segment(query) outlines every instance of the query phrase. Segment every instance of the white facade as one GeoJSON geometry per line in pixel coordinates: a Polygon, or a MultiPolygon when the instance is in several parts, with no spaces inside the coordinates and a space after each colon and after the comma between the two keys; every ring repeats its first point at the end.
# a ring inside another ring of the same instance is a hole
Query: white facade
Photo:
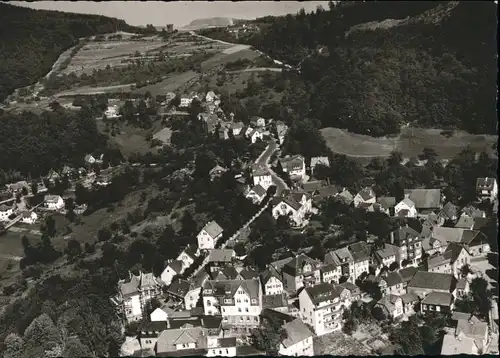
{"type": "MultiPolygon", "coordinates": [[[[21,220],[22,223],[30,224],[31,225],[35,223],[38,219],[38,215],[34,212],[30,212],[29,215],[30,216],[23,216],[21,220]]],[[[1,211],[0,214],[1,216],[1,211]]],[[[1,221],[1,217],[0,219],[1,221]]]]}
{"type": "Polygon", "coordinates": [[[180,103],[180,107],[189,107],[191,104],[193,99],[191,98],[183,97],[182,99],[181,97],[180,103]]]}
{"type": "Polygon", "coordinates": [[[184,251],[175,259],[182,262],[182,266],[183,270],[187,269],[189,267],[194,263],[194,259],[184,251]]]}
{"type": "Polygon", "coordinates": [[[253,180],[254,186],[259,185],[261,185],[266,191],[271,185],[272,187],[273,183],[272,177],[270,173],[266,173],[268,174],[258,175],[253,175],[253,180]]]}
{"type": "Polygon", "coordinates": [[[417,217],[417,211],[415,207],[415,205],[410,206],[403,200],[402,199],[395,207],[395,216],[398,216],[399,212],[403,210],[407,210],[408,212],[406,216],[406,217],[410,217],[412,218],[417,217]]]}
{"type": "Polygon", "coordinates": [[[188,291],[184,298],[184,302],[185,308],[186,310],[190,310],[196,307],[196,305],[200,297],[201,291],[201,287],[197,287],[188,291]]]}
{"type": "Polygon", "coordinates": [[[494,201],[495,199],[498,195],[498,187],[496,179],[488,178],[481,178],[477,181],[482,180],[486,181],[490,180],[493,181],[492,187],[487,189],[484,187],[478,187],[477,191],[478,195],[481,199],[486,200],[494,201]]]}
{"type": "Polygon", "coordinates": [[[367,200],[364,200],[362,196],[358,193],[354,198],[353,201],[354,207],[358,207],[359,205],[364,203],[375,204],[376,202],[376,198],[375,196],[367,200]]]}
{"type": "Polygon", "coordinates": [[[45,207],[49,210],[54,210],[54,211],[63,209],[65,205],[63,200],[61,196],[47,195],[49,196],[45,196],[45,207]]]}
{"type": "Polygon", "coordinates": [[[115,106],[108,106],[108,107],[104,113],[104,115],[108,118],[116,118],[120,117],[119,113],[119,109],[118,106],[114,105],[115,106]]]}
{"type": "Polygon", "coordinates": [[[354,268],[354,280],[355,280],[364,272],[368,273],[369,271],[369,259],[366,259],[366,260],[355,262],[353,266],[354,268]]]}
{"type": "Polygon", "coordinates": [[[273,276],[271,276],[264,284],[264,293],[265,295],[269,295],[282,294],[284,291],[283,283],[277,278],[273,276]]]}
{"type": "Polygon", "coordinates": [[[167,265],[167,266],[163,272],[161,273],[160,278],[167,286],[171,284],[172,280],[178,273],[169,265],[167,265]]]}
{"type": "Polygon", "coordinates": [[[215,238],[214,238],[207,233],[203,228],[197,236],[198,244],[199,249],[202,250],[214,249],[215,247],[216,242],[222,237],[222,233],[215,238]]]}
{"type": "Polygon", "coordinates": [[[342,316],[344,307],[349,307],[351,303],[350,294],[348,290],[343,291],[340,297],[331,298],[331,299],[320,302],[316,305],[314,304],[306,290],[302,290],[299,296],[300,315],[303,321],[313,327],[314,332],[319,336],[335,331],[341,330],[342,326],[342,316]]]}
{"type": "Polygon", "coordinates": [[[252,144],[256,143],[258,139],[262,140],[263,138],[263,133],[257,129],[250,134],[249,138],[252,144]]]}
{"type": "Polygon", "coordinates": [[[228,347],[220,348],[222,347],[218,347],[216,348],[209,348],[207,351],[206,357],[214,357],[218,356],[227,357],[233,357],[237,356],[236,350],[237,351],[236,347],[228,347]]]}
{"type": "Polygon", "coordinates": [[[282,200],[272,208],[272,213],[274,218],[276,219],[280,216],[287,216],[292,220],[292,224],[299,227],[304,225],[305,219],[306,214],[312,212],[312,202],[304,196],[303,197],[300,203],[300,207],[296,208],[291,206],[286,200],[282,200]]]}
{"type": "Polygon", "coordinates": [[[286,356],[315,356],[313,342],[313,337],[309,337],[305,339],[290,346],[285,348],[281,342],[279,349],[278,354],[286,356]]]}
{"type": "Polygon", "coordinates": [[[168,318],[168,314],[162,309],[160,308],[156,308],[150,315],[150,320],[153,322],[158,322],[156,321],[162,322],[166,322],[168,318]]]}
{"type": "Polygon", "coordinates": [[[9,216],[13,214],[13,209],[10,207],[1,207],[0,210],[0,221],[9,221],[9,216]]]}
{"type": "Polygon", "coordinates": [[[135,321],[142,319],[142,311],[141,298],[139,293],[137,293],[127,298],[123,303],[126,317],[127,317],[128,322],[135,321]]]}

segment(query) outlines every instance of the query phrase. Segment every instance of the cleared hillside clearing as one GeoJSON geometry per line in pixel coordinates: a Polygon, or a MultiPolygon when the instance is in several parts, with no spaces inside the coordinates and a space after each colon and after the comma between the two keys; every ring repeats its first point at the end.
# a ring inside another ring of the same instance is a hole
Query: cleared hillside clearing
{"type": "Polygon", "coordinates": [[[335,153],[358,158],[385,157],[389,156],[392,151],[398,151],[402,153],[404,157],[414,157],[421,154],[423,148],[428,147],[434,149],[442,159],[448,159],[453,157],[468,146],[474,151],[479,152],[484,151],[491,155],[495,155],[495,151],[491,148],[497,141],[499,137],[491,135],[475,135],[459,131],[454,132],[453,136],[448,138],[440,134],[442,130],[438,129],[404,128],[399,135],[393,138],[387,137],[376,138],[368,136],[348,132],[341,129],[329,127],[321,130],[329,148],[335,153]]]}

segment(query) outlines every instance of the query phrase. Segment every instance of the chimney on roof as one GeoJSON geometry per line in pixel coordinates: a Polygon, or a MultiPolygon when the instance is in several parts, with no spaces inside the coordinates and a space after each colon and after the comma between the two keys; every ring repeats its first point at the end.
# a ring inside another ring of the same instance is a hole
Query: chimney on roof
{"type": "Polygon", "coordinates": [[[204,321],[203,317],[201,317],[200,322],[201,322],[201,326],[204,327],[204,321]]]}
{"type": "Polygon", "coordinates": [[[394,232],[393,230],[390,234],[391,244],[394,244],[394,232]]]}
{"type": "Polygon", "coordinates": [[[170,329],[171,327],[170,320],[171,319],[167,317],[166,323],[167,325],[167,329],[170,329]]]}

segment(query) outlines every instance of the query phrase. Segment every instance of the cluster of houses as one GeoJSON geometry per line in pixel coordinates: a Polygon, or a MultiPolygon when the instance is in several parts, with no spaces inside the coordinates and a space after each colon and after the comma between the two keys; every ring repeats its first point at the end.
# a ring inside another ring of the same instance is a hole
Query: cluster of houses
{"type": "MultiPolygon", "coordinates": [[[[222,237],[223,229],[214,221],[209,222],[198,234],[198,248],[188,247],[174,260],[169,262],[160,277],[141,273],[120,284],[119,300],[129,322],[142,320],[145,316],[146,302],[155,296],[162,303],[141,324],[139,338],[142,348],[153,351],[157,355],[178,355],[234,356],[260,353],[235,338],[250,334],[251,330],[260,326],[266,317],[278,317],[289,335],[280,342],[279,353],[289,355],[314,355],[312,338],[343,329],[343,313],[354,301],[371,299],[358,285],[365,281],[374,283],[379,287],[382,298],[374,304],[387,316],[395,320],[404,319],[417,312],[454,311],[455,300],[468,294],[471,276],[464,275],[462,268],[470,263],[472,258],[482,256],[489,252],[487,238],[478,230],[486,221],[485,213],[471,207],[459,209],[450,203],[442,204],[443,199],[438,189],[405,190],[405,198],[398,203],[390,198],[377,198],[369,187],[353,195],[343,195],[338,198],[349,204],[369,210],[379,210],[394,216],[415,217],[421,220],[423,229],[419,232],[407,225],[392,231],[387,243],[380,248],[369,242],[359,242],[328,252],[321,262],[302,253],[271,263],[263,273],[245,266],[232,249],[215,249],[217,241],[222,237]],[[199,256],[202,251],[208,253],[205,267],[189,279],[177,279],[199,256]]],[[[334,190],[329,186],[314,187],[305,185],[301,192],[295,190],[275,199],[272,209],[274,217],[281,215],[300,216],[300,209],[310,213],[313,198],[337,197],[346,190],[334,190]]],[[[487,328],[479,339],[469,327],[472,323],[482,327],[488,324],[473,318],[458,321],[456,332],[446,334],[447,350],[459,349],[461,353],[486,349],[490,341],[487,328]],[[463,341],[472,342],[469,348],[452,348],[463,346],[463,341]]],[[[253,172],[253,196],[259,199],[272,182],[264,168],[257,166],[253,172]]],[[[280,163],[290,175],[305,175],[304,163],[296,157],[290,157],[280,163]]],[[[484,179],[480,178],[477,185],[478,193],[494,200],[496,185],[495,181],[485,189],[484,179]]]]}

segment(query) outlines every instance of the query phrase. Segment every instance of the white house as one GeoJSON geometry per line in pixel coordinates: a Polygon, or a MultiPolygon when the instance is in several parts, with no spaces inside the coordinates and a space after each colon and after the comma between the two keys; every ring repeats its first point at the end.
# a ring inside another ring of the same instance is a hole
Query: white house
{"type": "Polygon", "coordinates": [[[254,165],[252,169],[252,174],[253,182],[255,186],[259,185],[267,191],[268,188],[273,185],[273,182],[272,177],[268,169],[265,165],[254,165]]]}
{"type": "Polygon", "coordinates": [[[235,122],[230,125],[230,127],[232,130],[234,136],[238,136],[242,133],[241,132],[244,127],[244,126],[243,122],[239,121],[241,122],[235,122]]]}
{"type": "Polygon", "coordinates": [[[288,174],[292,178],[304,179],[306,175],[306,170],[304,157],[300,155],[295,155],[293,156],[288,156],[284,158],[279,159],[279,164],[283,172],[288,174]]]}
{"type": "Polygon", "coordinates": [[[314,334],[301,319],[298,318],[294,320],[286,323],[281,327],[287,334],[285,339],[282,340],[280,344],[278,354],[285,356],[315,356],[314,351],[313,340],[314,334]]]}
{"type": "Polygon", "coordinates": [[[197,257],[196,252],[197,251],[194,247],[190,246],[187,246],[179,255],[176,260],[182,262],[182,266],[183,270],[187,269],[189,267],[193,264],[197,257]]]}
{"type": "Polygon", "coordinates": [[[215,93],[214,91],[210,91],[206,94],[205,98],[206,102],[211,102],[215,101],[218,97],[215,93]]]}
{"type": "Polygon", "coordinates": [[[350,291],[339,285],[335,285],[328,283],[320,283],[320,284],[306,288],[299,293],[299,300],[300,314],[303,321],[313,327],[315,333],[319,336],[335,331],[341,330],[342,324],[342,317],[344,309],[351,306],[351,296],[350,291]]]}
{"type": "Polygon", "coordinates": [[[371,188],[367,187],[365,188],[359,192],[358,192],[354,198],[354,207],[359,207],[361,203],[362,204],[372,204],[376,203],[376,196],[374,192],[371,188]]]}
{"type": "Polygon", "coordinates": [[[150,318],[151,322],[166,322],[171,314],[174,312],[174,309],[167,306],[162,306],[164,307],[159,307],[154,310],[150,315],[150,318]]]}
{"type": "Polygon", "coordinates": [[[282,273],[284,288],[289,292],[293,294],[298,291],[303,287],[308,287],[321,283],[321,271],[320,273],[321,262],[313,259],[302,253],[287,262],[282,269],[282,273]]]}
{"type": "Polygon", "coordinates": [[[311,175],[314,175],[314,169],[315,169],[317,165],[322,165],[327,167],[331,167],[330,166],[329,158],[325,156],[321,156],[323,157],[313,157],[312,156],[310,165],[311,175]]]}
{"type": "Polygon", "coordinates": [[[255,142],[256,144],[257,140],[262,140],[263,138],[263,132],[258,129],[254,129],[249,133],[248,137],[253,145],[255,142]]]}
{"type": "Polygon", "coordinates": [[[174,260],[170,262],[169,262],[163,272],[161,273],[160,278],[163,283],[167,286],[171,284],[173,278],[177,275],[181,274],[184,270],[182,261],[174,260]]]}
{"type": "Polygon", "coordinates": [[[259,204],[263,201],[267,194],[267,191],[259,184],[255,186],[246,194],[246,198],[250,199],[255,204],[259,204]]]}
{"type": "Polygon", "coordinates": [[[145,306],[148,301],[160,295],[161,293],[161,283],[156,279],[152,273],[145,274],[141,272],[136,276],[130,273],[130,279],[127,281],[119,281],[119,293],[116,299],[118,303],[122,305],[123,311],[128,322],[137,321],[143,319],[143,311],[145,306]]]}
{"type": "Polygon", "coordinates": [[[223,325],[228,326],[234,331],[245,333],[250,333],[251,329],[259,327],[260,321],[260,316],[262,309],[262,290],[259,278],[255,279],[241,280],[222,280],[218,281],[208,280],[203,285],[203,305],[205,315],[221,315],[223,319],[223,325]]]}
{"type": "Polygon", "coordinates": [[[201,286],[197,286],[191,285],[184,297],[184,306],[186,310],[190,310],[196,307],[196,306],[201,294],[201,286]]]}
{"type": "MultiPolygon", "coordinates": [[[[24,223],[29,224],[33,224],[37,221],[38,217],[38,216],[35,212],[31,211],[25,211],[20,215],[22,215],[21,222],[24,223]]],[[[0,210],[0,216],[1,214],[1,208],[0,210]]]]}
{"type": "Polygon", "coordinates": [[[9,221],[9,216],[13,214],[13,208],[5,205],[1,203],[0,208],[0,221],[9,221]]]}
{"type": "Polygon", "coordinates": [[[479,197],[483,200],[488,200],[492,202],[494,201],[498,194],[498,189],[497,182],[495,178],[477,178],[476,185],[476,191],[479,197]]]}
{"type": "Polygon", "coordinates": [[[245,138],[249,138],[250,134],[254,131],[254,128],[250,126],[246,127],[246,128],[244,132],[244,136],[245,138]]]}
{"type": "Polygon", "coordinates": [[[216,242],[222,237],[223,233],[223,229],[214,221],[209,221],[205,226],[199,233],[197,236],[198,246],[199,250],[206,250],[215,248],[216,242]]]}
{"type": "Polygon", "coordinates": [[[121,116],[119,113],[119,109],[117,105],[112,105],[114,106],[108,106],[105,112],[104,113],[105,117],[110,119],[122,117],[121,116]]]}
{"type": "Polygon", "coordinates": [[[458,279],[460,276],[460,271],[463,266],[470,264],[471,256],[465,247],[457,243],[452,242],[447,247],[443,254],[434,255],[427,258],[427,270],[430,272],[434,272],[452,274],[458,279]]]}
{"type": "Polygon", "coordinates": [[[389,317],[395,319],[402,316],[404,312],[404,307],[402,298],[398,295],[388,294],[383,297],[376,303],[376,307],[378,307],[382,309],[388,318],[389,317]]]}
{"type": "Polygon", "coordinates": [[[370,254],[370,250],[365,242],[358,242],[347,246],[353,260],[354,278],[355,281],[363,272],[368,273],[369,271],[370,254]]]}
{"type": "Polygon", "coordinates": [[[399,253],[399,247],[389,244],[384,244],[384,248],[380,249],[375,252],[375,258],[377,261],[379,266],[382,267],[389,267],[392,263],[397,261],[398,251],[399,253]]]}
{"type": "Polygon", "coordinates": [[[186,108],[190,106],[193,100],[193,98],[187,97],[181,97],[180,103],[179,107],[186,108]]]}
{"type": "Polygon", "coordinates": [[[400,217],[408,217],[412,218],[417,217],[417,210],[415,206],[415,204],[412,200],[408,198],[405,198],[399,202],[395,207],[395,216],[400,217]]]}
{"type": "Polygon", "coordinates": [[[65,205],[63,200],[61,196],[57,195],[45,195],[44,199],[44,203],[45,207],[49,210],[53,210],[54,211],[63,209],[65,205]]]}
{"type": "Polygon", "coordinates": [[[262,283],[264,290],[264,295],[273,295],[282,294],[284,291],[284,287],[283,280],[275,269],[270,268],[262,273],[262,283]]]}
{"type": "Polygon", "coordinates": [[[260,117],[253,117],[250,122],[251,125],[255,127],[265,127],[266,123],[266,120],[264,118],[260,117]]]}
{"type": "Polygon", "coordinates": [[[292,226],[300,227],[306,224],[306,214],[311,213],[312,211],[312,199],[308,194],[304,193],[291,193],[284,197],[275,199],[272,208],[272,213],[274,218],[277,220],[279,216],[286,216],[290,218],[292,226]]]}

